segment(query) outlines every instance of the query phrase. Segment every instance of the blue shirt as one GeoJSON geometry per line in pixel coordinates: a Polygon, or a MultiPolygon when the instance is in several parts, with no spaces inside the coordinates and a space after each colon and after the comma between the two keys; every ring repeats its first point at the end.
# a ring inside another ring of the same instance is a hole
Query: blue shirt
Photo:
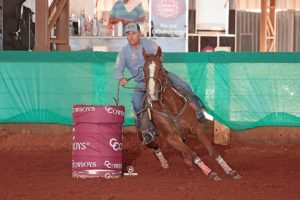
{"type": "Polygon", "coordinates": [[[144,81],[144,75],[143,71],[144,61],[145,63],[144,57],[142,53],[142,49],[144,48],[146,52],[152,54],[156,54],[157,52],[158,47],[156,43],[149,39],[143,38],[141,38],[140,42],[140,46],[137,48],[133,48],[129,43],[122,48],[117,57],[115,67],[115,77],[118,81],[119,80],[124,77],[124,72],[126,67],[132,76],[136,76],[135,81],[139,83],[144,81]],[[138,73],[140,66],[141,68],[139,74],[138,73]]]}
{"type": "Polygon", "coordinates": [[[118,17],[122,20],[125,20],[136,21],[140,18],[145,16],[145,14],[141,4],[140,4],[134,8],[131,12],[127,12],[125,8],[124,3],[123,1],[120,1],[116,2],[111,10],[110,15],[115,18],[118,17]]]}

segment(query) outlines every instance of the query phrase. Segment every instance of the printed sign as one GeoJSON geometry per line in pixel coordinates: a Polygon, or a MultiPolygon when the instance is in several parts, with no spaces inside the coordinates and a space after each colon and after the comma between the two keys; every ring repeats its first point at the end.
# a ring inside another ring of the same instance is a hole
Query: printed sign
{"type": "Polygon", "coordinates": [[[152,35],[156,37],[186,37],[187,28],[186,21],[187,14],[186,11],[186,0],[152,0],[151,10],[152,14],[151,25],[152,23],[152,35]]]}
{"type": "Polygon", "coordinates": [[[157,17],[163,19],[174,19],[178,18],[184,14],[185,14],[186,7],[185,2],[184,0],[162,0],[157,3],[158,4],[153,4],[153,9],[154,13],[153,14],[157,17]]]}

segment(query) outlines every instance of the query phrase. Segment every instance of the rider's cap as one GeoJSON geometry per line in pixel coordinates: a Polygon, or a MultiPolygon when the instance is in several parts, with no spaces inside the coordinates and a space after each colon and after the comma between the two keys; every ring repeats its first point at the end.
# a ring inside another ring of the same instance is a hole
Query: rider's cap
{"type": "Polygon", "coordinates": [[[125,33],[128,32],[140,32],[140,28],[138,24],[133,22],[131,22],[127,24],[125,28],[125,33]]]}

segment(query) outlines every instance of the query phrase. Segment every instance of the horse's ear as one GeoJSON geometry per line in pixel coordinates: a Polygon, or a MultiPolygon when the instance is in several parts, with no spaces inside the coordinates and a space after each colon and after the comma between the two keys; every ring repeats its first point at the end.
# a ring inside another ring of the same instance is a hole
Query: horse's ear
{"type": "Polygon", "coordinates": [[[162,55],[162,51],[160,46],[159,46],[157,51],[156,56],[160,58],[162,55]]]}
{"type": "Polygon", "coordinates": [[[147,55],[145,49],[143,47],[142,52],[142,53],[145,59],[146,59],[147,55]]]}

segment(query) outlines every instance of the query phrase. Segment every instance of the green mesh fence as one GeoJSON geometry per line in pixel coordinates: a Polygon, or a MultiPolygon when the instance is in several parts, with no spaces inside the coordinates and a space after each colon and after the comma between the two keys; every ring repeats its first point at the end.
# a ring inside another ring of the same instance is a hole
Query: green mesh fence
{"type": "MultiPolygon", "coordinates": [[[[239,130],[261,126],[300,126],[300,53],[236,53],[214,52],[212,53],[164,53],[164,65],[166,69],[175,73],[188,82],[207,108],[207,112],[219,121],[232,129],[239,130]]],[[[27,122],[34,123],[54,123],[72,125],[72,104],[106,105],[115,104],[113,97],[117,98],[117,83],[113,76],[116,53],[84,52],[18,52],[2,51],[0,55],[0,123],[9,123],[27,122]]],[[[132,90],[120,88],[120,104],[126,107],[126,120],[125,125],[134,125],[131,101],[132,90]]],[[[128,86],[135,87],[133,80],[128,86]]]]}

